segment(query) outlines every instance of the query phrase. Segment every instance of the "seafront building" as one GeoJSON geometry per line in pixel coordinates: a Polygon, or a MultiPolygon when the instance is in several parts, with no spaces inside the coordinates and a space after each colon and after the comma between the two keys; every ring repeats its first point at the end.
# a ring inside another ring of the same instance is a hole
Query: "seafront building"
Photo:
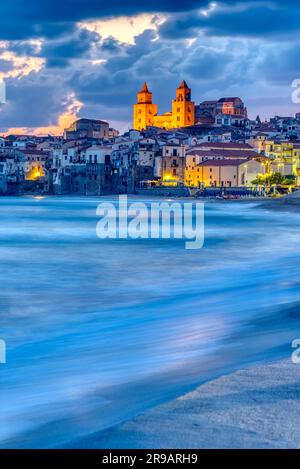
{"type": "Polygon", "coordinates": [[[201,143],[187,152],[186,159],[185,184],[190,187],[197,187],[202,184],[205,186],[218,187],[253,186],[252,181],[256,178],[258,174],[265,175],[268,170],[266,158],[256,152],[249,144],[229,142],[227,143],[201,143]]]}
{"type": "Polygon", "coordinates": [[[134,106],[134,127],[121,135],[103,119],[78,119],[59,137],[50,136],[42,137],[31,135],[10,135],[0,138],[0,194],[44,193],[61,194],[96,195],[126,193],[139,193],[147,189],[155,193],[189,194],[207,188],[246,188],[251,189],[259,184],[276,184],[286,189],[300,185],[300,112],[293,118],[275,117],[266,122],[261,122],[259,116],[254,120],[249,119],[246,107],[240,98],[221,98],[215,101],[205,101],[196,106],[191,97],[191,91],[184,80],[176,91],[176,96],[172,103],[172,111],[159,116],[157,105],[152,103],[152,94],[145,83],[138,95],[138,102],[134,106]]]}

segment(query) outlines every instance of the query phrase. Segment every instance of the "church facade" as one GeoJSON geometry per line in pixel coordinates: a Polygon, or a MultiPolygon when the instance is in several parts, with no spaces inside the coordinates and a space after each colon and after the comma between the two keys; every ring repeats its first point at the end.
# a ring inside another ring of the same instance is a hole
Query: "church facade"
{"type": "Polygon", "coordinates": [[[195,121],[195,104],[191,99],[191,90],[183,79],[181,84],[176,91],[176,97],[172,101],[172,111],[158,116],[158,106],[152,102],[152,93],[150,92],[146,83],[144,83],[141,91],[137,93],[137,102],[134,106],[133,127],[136,130],[145,130],[149,126],[155,126],[160,128],[171,129],[194,125],[195,121]]]}

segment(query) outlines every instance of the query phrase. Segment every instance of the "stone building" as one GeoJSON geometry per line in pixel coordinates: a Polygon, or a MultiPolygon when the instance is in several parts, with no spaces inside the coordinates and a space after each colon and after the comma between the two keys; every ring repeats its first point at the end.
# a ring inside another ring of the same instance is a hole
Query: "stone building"
{"type": "Polygon", "coordinates": [[[110,135],[110,131],[108,122],[101,120],[92,119],[88,119],[82,118],[83,119],[76,120],[69,128],[64,130],[64,140],[75,140],[81,138],[109,139],[110,135]]]}
{"type": "Polygon", "coordinates": [[[228,98],[222,98],[218,100],[204,101],[199,104],[195,109],[195,119],[196,123],[201,124],[206,124],[208,123],[220,125],[239,125],[244,122],[247,117],[247,109],[244,104],[242,100],[238,97],[230,97],[228,98]]]}
{"type": "Polygon", "coordinates": [[[251,187],[253,181],[257,176],[259,174],[264,174],[264,165],[260,162],[254,159],[244,160],[225,159],[221,160],[210,160],[204,161],[197,166],[198,185],[202,184],[207,187],[239,187],[246,186],[251,187]]]}
{"type": "Polygon", "coordinates": [[[184,182],[185,174],[185,146],[178,144],[171,144],[169,145],[164,145],[162,149],[162,180],[165,182],[173,181],[180,182],[184,182]]]}
{"type": "Polygon", "coordinates": [[[184,80],[176,91],[176,97],[172,101],[172,111],[158,116],[158,106],[152,102],[152,93],[150,92],[146,83],[145,82],[141,90],[137,95],[137,102],[134,106],[133,127],[136,130],[144,130],[148,127],[153,126],[168,129],[172,129],[194,125],[195,121],[195,105],[191,98],[191,90],[184,80]]]}

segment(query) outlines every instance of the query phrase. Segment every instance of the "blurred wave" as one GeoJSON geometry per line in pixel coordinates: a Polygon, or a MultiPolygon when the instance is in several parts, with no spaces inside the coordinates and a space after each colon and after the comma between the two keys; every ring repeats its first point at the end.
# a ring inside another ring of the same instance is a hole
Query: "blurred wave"
{"type": "Polygon", "coordinates": [[[179,395],[206,380],[253,362],[289,355],[291,341],[300,336],[299,247],[300,214],[272,212],[256,208],[254,203],[207,203],[205,207],[205,247],[200,250],[187,251],[182,240],[99,240],[96,236],[96,208],[100,198],[25,198],[0,198],[0,279],[1,283],[0,310],[1,337],[7,341],[7,364],[0,367],[1,391],[0,446],[24,448],[76,446],[78,441],[148,408],[179,395]]]}

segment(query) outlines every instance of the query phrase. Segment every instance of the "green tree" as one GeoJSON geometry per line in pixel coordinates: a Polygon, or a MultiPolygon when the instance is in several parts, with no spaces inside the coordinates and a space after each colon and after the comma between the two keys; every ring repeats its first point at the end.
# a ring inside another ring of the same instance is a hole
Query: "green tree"
{"type": "Polygon", "coordinates": [[[268,179],[268,185],[282,185],[285,178],[284,177],[281,173],[277,172],[272,174],[271,174],[268,179]]]}
{"type": "Polygon", "coordinates": [[[288,175],[284,178],[283,185],[291,186],[295,186],[296,182],[296,176],[294,175],[288,175]]]}
{"type": "Polygon", "coordinates": [[[263,175],[259,174],[252,182],[253,185],[265,186],[266,184],[266,177],[263,175]]]}

